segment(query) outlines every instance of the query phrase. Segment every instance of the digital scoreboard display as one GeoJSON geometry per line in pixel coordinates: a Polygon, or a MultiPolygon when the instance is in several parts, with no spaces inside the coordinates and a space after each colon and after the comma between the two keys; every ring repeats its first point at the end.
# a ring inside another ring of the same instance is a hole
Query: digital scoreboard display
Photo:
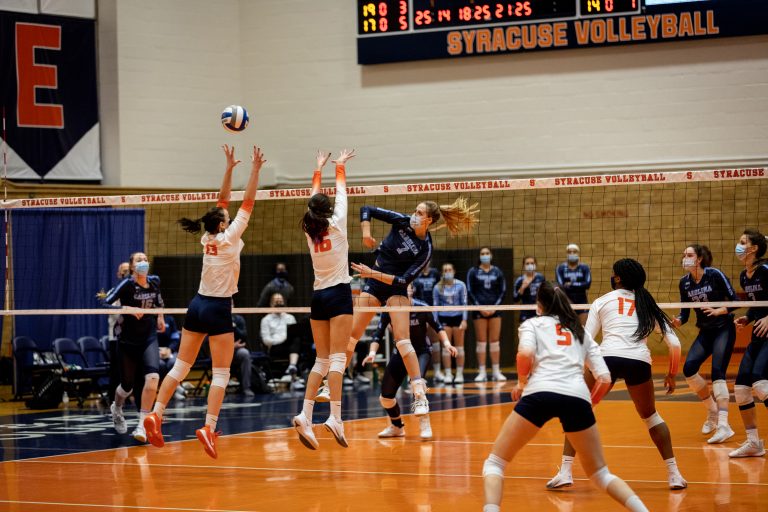
{"type": "Polygon", "coordinates": [[[762,34],[768,33],[768,0],[524,0],[516,1],[480,0],[389,0],[373,1],[357,0],[358,64],[367,64],[553,49],[588,47],[675,40],[762,34]]]}

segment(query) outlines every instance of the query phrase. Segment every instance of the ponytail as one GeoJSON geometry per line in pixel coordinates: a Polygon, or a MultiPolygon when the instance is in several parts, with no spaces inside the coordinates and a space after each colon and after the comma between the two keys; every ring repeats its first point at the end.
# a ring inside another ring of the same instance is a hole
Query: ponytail
{"type": "Polygon", "coordinates": [[[768,238],[756,229],[752,228],[749,228],[744,230],[743,234],[747,236],[751,244],[757,247],[757,250],[755,254],[755,260],[753,264],[755,267],[763,263],[768,262],[768,259],[764,258],[768,244],[768,238]]]}
{"type": "Polygon", "coordinates": [[[318,244],[322,242],[330,224],[328,219],[332,216],[333,212],[330,199],[327,195],[320,193],[316,193],[310,198],[307,209],[300,221],[300,228],[309,236],[313,243],[318,244]]]}
{"type": "Polygon", "coordinates": [[[583,343],[585,332],[577,314],[572,307],[570,301],[564,291],[560,288],[555,286],[549,281],[544,281],[540,286],[537,295],[537,300],[542,306],[544,316],[557,316],[561,325],[573,333],[581,345],[583,343]]]}
{"type": "Polygon", "coordinates": [[[477,209],[478,203],[469,205],[467,199],[463,197],[459,197],[451,205],[439,205],[432,201],[423,201],[427,208],[427,213],[432,220],[433,224],[439,221],[442,215],[445,223],[445,227],[454,235],[471,232],[474,227],[479,221],[478,217],[479,209],[477,209]]]}
{"type": "Polygon", "coordinates": [[[207,233],[215,234],[219,232],[219,225],[226,220],[224,213],[224,208],[217,206],[212,208],[204,215],[200,218],[196,219],[182,218],[177,221],[181,226],[184,231],[194,234],[200,233],[203,227],[207,233]]]}
{"type": "Polygon", "coordinates": [[[711,266],[713,259],[712,254],[709,248],[705,245],[700,244],[696,243],[688,244],[688,247],[691,247],[699,258],[701,258],[700,264],[701,268],[706,268],[711,266]]]}

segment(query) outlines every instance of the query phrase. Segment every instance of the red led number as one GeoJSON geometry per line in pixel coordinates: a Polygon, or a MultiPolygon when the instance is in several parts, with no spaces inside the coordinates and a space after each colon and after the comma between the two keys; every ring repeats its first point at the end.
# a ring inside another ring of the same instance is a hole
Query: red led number
{"type": "Polygon", "coordinates": [[[218,250],[217,245],[211,244],[206,244],[205,247],[205,254],[208,255],[217,256],[218,254],[218,250]]]}
{"type": "Polygon", "coordinates": [[[379,15],[382,16],[386,16],[387,14],[387,4],[383,2],[381,2],[378,7],[379,9],[379,15]]]}
{"type": "Polygon", "coordinates": [[[612,12],[614,8],[614,1],[612,0],[605,0],[605,8],[607,12],[612,12]]]}
{"type": "Polygon", "coordinates": [[[557,345],[562,346],[570,346],[572,343],[572,334],[568,331],[562,331],[562,325],[558,323],[556,326],[556,331],[558,336],[557,341],[557,345]]]}

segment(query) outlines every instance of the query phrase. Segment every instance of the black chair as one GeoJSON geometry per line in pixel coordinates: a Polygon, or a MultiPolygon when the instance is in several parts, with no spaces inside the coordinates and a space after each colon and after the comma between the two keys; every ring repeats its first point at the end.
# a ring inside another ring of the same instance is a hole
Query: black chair
{"type": "Polygon", "coordinates": [[[90,367],[86,358],[77,343],[68,338],[56,338],[53,343],[54,352],[59,360],[62,371],[62,380],[66,392],[77,399],[78,407],[82,407],[84,402],[92,392],[102,390],[98,380],[108,377],[108,367],[90,367]]]}
{"type": "Polygon", "coordinates": [[[99,340],[99,342],[103,349],[109,354],[110,346],[110,339],[109,335],[103,335],[99,340]]]}
{"type": "Polygon", "coordinates": [[[60,368],[59,364],[46,362],[43,354],[39,349],[35,341],[26,336],[19,336],[12,339],[13,360],[14,368],[13,389],[14,399],[20,399],[32,393],[33,389],[33,379],[38,375],[42,373],[50,373],[60,368]]]}
{"type": "Polygon", "coordinates": [[[101,341],[91,336],[84,336],[76,340],[85,358],[89,368],[98,367],[102,366],[107,367],[110,363],[110,359],[108,349],[103,346],[101,341]]]}

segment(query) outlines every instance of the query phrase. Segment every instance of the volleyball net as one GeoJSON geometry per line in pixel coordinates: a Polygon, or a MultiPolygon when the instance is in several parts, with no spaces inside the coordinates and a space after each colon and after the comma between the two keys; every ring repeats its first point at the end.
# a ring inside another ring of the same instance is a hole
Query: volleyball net
{"type": "MultiPolygon", "coordinates": [[[[479,248],[487,246],[493,251],[493,264],[503,270],[508,290],[500,309],[504,312],[504,337],[513,338],[516,330],[516,310],[532,308],[513,303],[513,283],[523,270],[523,257],[532,256],[537,259],[537,271],[554,282],[556,267],[566,259],[566,245],[579,245],[581,261],[591,268],[592,284],[588,292],[590,302],[610,290],[611,267],[618,258],[631,257],[643,263],[648,275],[646,286],[672,315],[681,307],[705,307],[709,302],[681,306],[678,288],[683,250],[694,241],[708,246],[714,255],[713,264],[727,275],[738,293],[742,263],[735,257],[734,248],[746,227],[768,232],[768,171],[764,168],[701,171],[633,173],[529,179],[499,179],[407,184],[354,186],[354,168],[350,172],[348,228],[351,260],[372,264],[374,256],[362,245],[358,211],[365,203],[408,214],[424,199],[450,205],[459,196],[479,205],[480,223],[472,234],[452,236],[445,230],[435,230],[432,266],[439,270],[444,262],[453,262],[457,278],[464,281],[468,270],[478,263],[479,248]]],[[[192,192],[110,196],[11,199],[3,202],[6,257],[3,267],[3,340],[27,334],[45,347],[56,337],[102,336],[107,334],[107,313],[96,296],[117,284],[117,266],[137,250],[146,253],[151,263],[150,274],[159,275],[167,314],[174,314],[180,327],[187,304],[197,291],[202,263],[200,236],[183,232],[177,222],[180,217],[198,218],[216,202],[217,192],[192,192]]],[[[313,272],[306,240],[298,225],[310,195],[307,189],[260,190],[244,240],[235,311],[249,316],[249,329],[258,332],[255,314],[269,313],[269,298],[262,297],[262,290],[275,276],[276,264],[285,264],[292,290],[283,311],[306,315],[312,292],[313,272]]],[[[372,221],[372,235],[381,241],[391,227],[384,222],[372,221]]],[[[243,192],[233,192],[230,214],[234,215],[243,192]]],[[[334,196],[334,187],[325,187],[322,192],[334,196]]],[[[447,309],[482,309],[474,305],[447,309]]],[[[361,283],[354,279],[353,288],[359,290],[361,283]]]]}

